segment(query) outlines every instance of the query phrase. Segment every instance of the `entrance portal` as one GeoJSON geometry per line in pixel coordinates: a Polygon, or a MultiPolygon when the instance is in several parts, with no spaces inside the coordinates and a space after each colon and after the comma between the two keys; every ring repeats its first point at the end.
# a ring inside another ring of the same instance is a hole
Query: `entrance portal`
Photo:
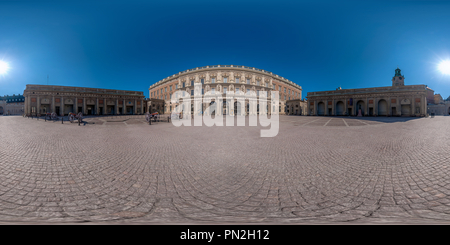
{"type": "Polygon", "coordinates": [[[340,102],[337,102],[336,107],[336,111],[335,115],[343,115],[344,113],[344,103],[342,101],[338,101],[340,102]]]}
{"type": "Polygon", "coordinates": [[[380,100],[378,103],[378,115],[381,116],[387,116],[387,102],[384,100],[380,100]]]}
{"type": "Polygon", "coordinates": [[[107,113],[106,111],[107,114],[114,115],[115,113],[115,106],[107,106],[107,113]]]}
{"type": "Polygon", "coordinates": [[[325,104],[323,102],[319,102],[321,103],[318,103],[318,113],[316,113],[320,116],[323,116],[325,113],[325,104]]]}
{"type": "Polygon", "coordinates": [[[402,116],[410,116],[411,112],[410,111],[410,105],[401,105],[401,112],[402,116]]]}
{"type": "Polygon", "coordinates": [[[71,112],[75,112],[72,110],[74,109],[73,105],[64,105],[64,115],[66,115],[71,112]]]}

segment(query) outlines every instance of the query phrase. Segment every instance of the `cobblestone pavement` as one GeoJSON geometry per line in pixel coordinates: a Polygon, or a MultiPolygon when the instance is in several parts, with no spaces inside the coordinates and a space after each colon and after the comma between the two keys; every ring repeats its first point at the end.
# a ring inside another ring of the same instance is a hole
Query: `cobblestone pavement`
{"type": "Polygon", "coordinates": [[[148,125],[143,118],[87,118],[81,126],[76,123],[30,119],[17,116],[0,117],[0,222],[35,222],[154,223],[201,224],[246,223],[270,224],[361,223],[450,223],[450,117],[420,118],[359,118],[280,116],[280,130],[278,136],[271,138],[259,138],[261,127],[174,127],[171,123],[161,122],[148,125]]]}

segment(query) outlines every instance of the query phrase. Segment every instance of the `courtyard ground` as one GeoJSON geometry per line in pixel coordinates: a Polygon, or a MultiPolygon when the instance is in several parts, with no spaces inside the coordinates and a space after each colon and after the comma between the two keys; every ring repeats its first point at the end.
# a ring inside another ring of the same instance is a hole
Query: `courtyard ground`
{"type": "Polygon", "coordinates": [[[1,116],[0,124],[0,222],[69,223],[79,222],[149,224],[269,224],[365,223],[389,224],[418,223],[450,223],[450,117],[420,118],[381,118],[281,116],[278,136],[271,138],[260,138],[261,127],[176,127],[166,122],[148,124],[143,117],[88,117],[80,127],[77,123],[38,120],[19,116],[1,116]]]}

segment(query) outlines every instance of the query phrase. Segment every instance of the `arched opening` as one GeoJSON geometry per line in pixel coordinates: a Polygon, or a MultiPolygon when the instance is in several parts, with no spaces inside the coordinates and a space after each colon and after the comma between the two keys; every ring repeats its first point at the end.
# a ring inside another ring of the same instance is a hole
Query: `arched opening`
{"type": "Polygon", "coordinates": [[[344,103],[342,101],[338,101],[336,104],[336,115],[344,115],[344,103]]]}
{"type": "Polygon", "coordinates": [[[319,102],[318,104],[317,115],[321,116],[325,115],[325,104],[323,102],[319,102]]]}
{"type": "Polygon", "coordinates": [[[212,101],[210,104],[210,112],[209,110],[210,115],[215,115],[216,108],[216,104],[215,101],[212,101]]]}
{"type": "Polygon", "coordinates": [[[225,100],[223,102],[223,108],[222,112],[223,110],[223,115],[228,115],[229,111],[226,109],[229,108],[228,102],[225,100]]]}
{"type": "Polygon", "coordinates": [[[241,111],[242,111],[241,107],[241,103],[239,102],[235,102],[234,105],[234,111],[235,115],[241,115],[241,111]]]}
{"type": "Polygon", "coordinates": [[[383,100],[383,99],[378,102],[378,115],[381,116],[387,116],[388,110],[388,108],[386,100],[383,100]]]}
{"type": "Polygon", "coordinates": [[[364,116],[365,112],[365,105],[364,101],[361,100],[357,102],[356,108],[356,112],[359,117],[360,114],[361,112],[361,116],[364,116]]]}

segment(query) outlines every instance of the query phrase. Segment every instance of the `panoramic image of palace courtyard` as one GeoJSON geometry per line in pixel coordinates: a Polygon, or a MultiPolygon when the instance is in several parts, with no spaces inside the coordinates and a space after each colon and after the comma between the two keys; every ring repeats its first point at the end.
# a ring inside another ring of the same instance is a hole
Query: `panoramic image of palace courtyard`
{"type": "Polygon", "coordinates": [[[409,1],[373,3],[323,1],[275,2],[256,3],[251,1],[210,3],[205,1],[154,3],[114,1],[88,3],[35,1],[37,2],[0,2],[0,5],[0,84],[0,224],[409,224],[450,224],[450,31],[450,3],[409,1]],[[262,137],[262,130],[277,129],[274,137],[262,137]],[[217,125],[209,126],[205,118],[214,118],[217,125]],[[264,125],[264,117],[272,120],[269,126],[264,125]]]}

